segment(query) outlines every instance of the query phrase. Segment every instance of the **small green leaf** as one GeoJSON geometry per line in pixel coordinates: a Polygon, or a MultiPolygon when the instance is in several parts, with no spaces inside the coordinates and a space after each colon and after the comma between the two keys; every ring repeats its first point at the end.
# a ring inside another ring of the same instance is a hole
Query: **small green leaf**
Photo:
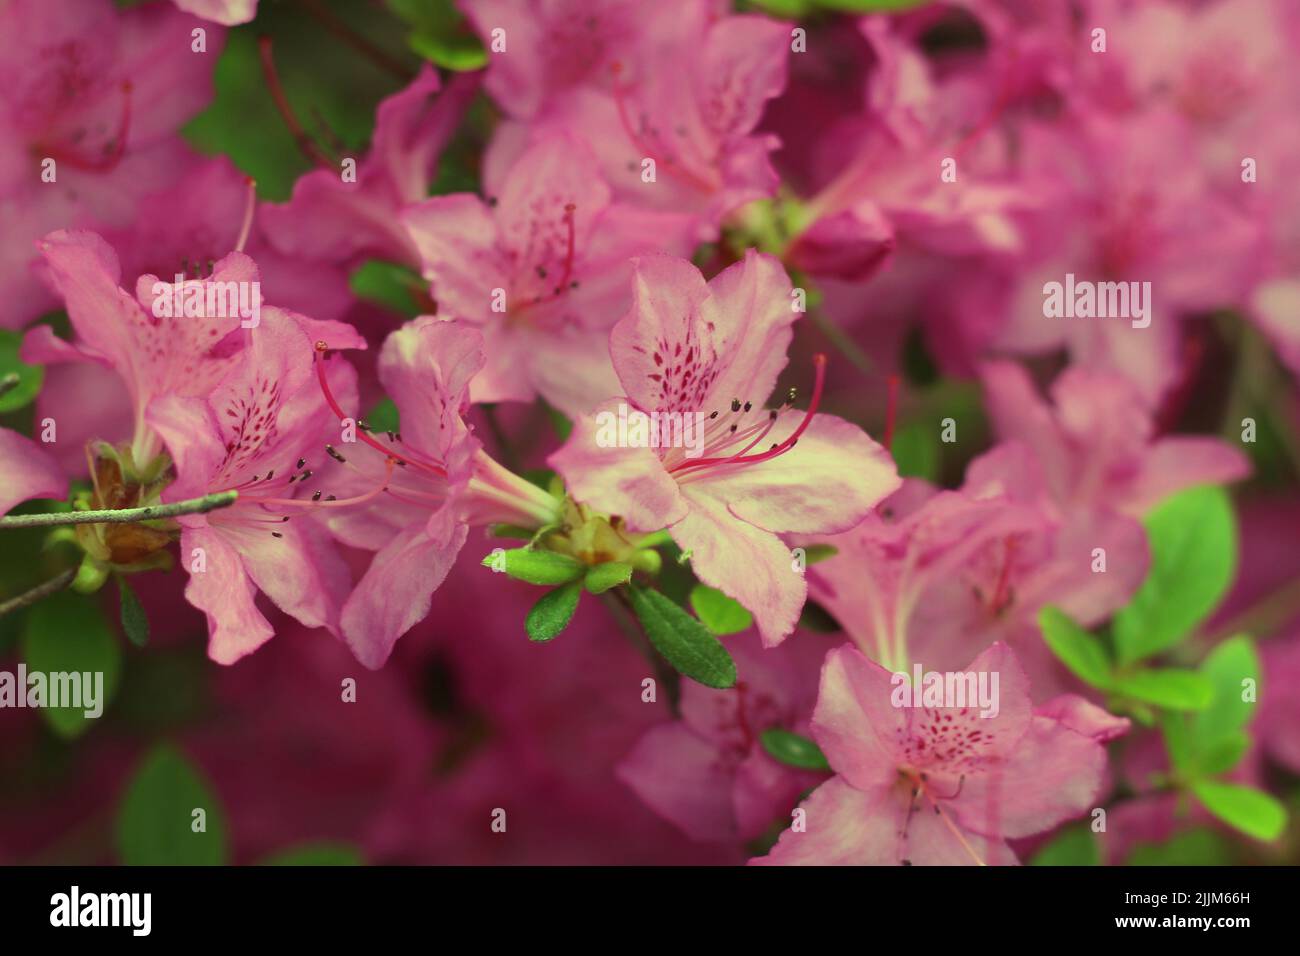
{"type": "Polygon", "coordinates": [[[450,0],[388,0],[388,5],[395,14],[412,25],[412,31],[408,42],[414,51],[437,65],[455,71],[479,69],[487,63],[488,52],[450,0]]]}
{"type": "Polygon", "coordinates": [[[364,862],[361,852],[357,847],[345,843],[327,842],[311,842],[297,845],[270,855],[261,861],[260,865],[269,866],[363,866],[364,862]]]}
{"type": "Polygon", "coordinates": [[[899,477],[914,477],[936,482],[939,476],[940,450],[939,436],[936,429],[920,422],[912,422],[897,429],[893,436],[890,451],[895,461],[899,477]]]}
{"type": "Polygon", "coordinates": [[[634,610],[652,644],[679,672],[706,686],[725,690],[735,684],[737,677],[735,665],[726,649],[700,621],[690,615],[670,599],[658,591],[631,588],[631,597],[634,610]]]}
{"type": "Polygon", "coordinates": [[[760,741],[769,755],[779,762],[802,769],[825,771],[831,771],[830,765],[824,754],[815,742],[803,736],[773,726],[760,734],[760,741]]]}
{"type": "Polygon", "coordinates": [[[1218,486],[1201,486],[1176,494],[1153,509],[1144,519],[1152,555],[1151,571],[1131,603],[1117,614],[1113,627],[1120,666],[1131,664],[1170,648],[1189,634],[1218,604],[1233,579],[1237,562],[1237,529],[1228,493],[1218,486]]]}
{"type": "Polygon", "coordinates": [[[752,626],[753,620],[751,613],[740,604],[717,589],[698,583],[692,590],[689,598],[692,609],[709,630],[718,635],[727,635],[741,632],[752,626]]]}
{"type": "Polygon", "coordinates": [[[1100,849],[1091,828],[1087,823],[1066,826],[1047,844],[1036,853],[1031,862],[1035,866],[1100,866],[1100,849]]]}
{"type": "Polygon", "coordinates": [[[1202,662],[1200,670],[1213,687],[1213,699],[1208,707],[1195,717],[1192,727],[1193,734],[1198,743],[1207,742],[1216,737],[1229,736],[1245,728],[1256,712],[1255,701],[1259,699],[1260,662],[1252,639],[1245,635],[1239,635],[1221,643],[1202,662]],[[1252,682],[1254,692],[1247,700],[1245,680],[1252,682]]]}
{"type": "Polygon", "coordinates": [[[427,283],[415,272],[407,267],[376,259],[371,259],[364,262],[351,273],[348,280],[350,291],[358,298],[376,303],[403,317],[413,318],[426,311],[417,299],[414,293],[427,287],[427,283]]]}
{"type": "Polygon", "coordinates": [[[857,14],[870,13],[887,13],[904,11],[930,2],[930,0],[817,0],[818,5],[828,9],[857,14]]]}
{"type": "Polygon", "coordinates": [[[1095,687],[1107,690],[1112,684],[1111,665],[1104,647],[1096,637],[1081,628],[1067,615],[1056,607],[1048,606],[1039,613],[1039,623],[1045,641],[1054,654],[1079,678],[1095,687]]]}
{"type": "Polygon", "coordinates": [[[559,410],[554,408],[547,403],[543,403],[549,420],[561,444],[567,441],[573,429],[573,422],[559,410]]]}
{"type": "Polygon", "coordinates": [[[595,594],[602,593],[612,588],[627,583],[631,578],[634,568],[629,564],[618,562],[607,562],[591,567],[588,571],[585,578],[585,585],[588,591],[595,594]]]}
{"type": "Polygon", "coordinates": [[[526,548],[509,549],[497,549],[483,559],[482,564],[516,579],[538,585],[562,585],[585,576],[587,566],[573,558],[556,552],[526,548]]]}
{"type": "Polygon", "coordinates": [[[396,432],[400,430],[400,419],[399,412],[395,403],[391,398],[385,397],[375,404],[366,415],[363,420],[372,431],[381,432],[396,432]]]}
{"type": "Polygon", "coordinates": [[[117,578],[119,587],[121,621],[124,633],[134,646],[143,647],[148,643],[150,631],[148,619],[143,607],[124,575],[118,574],[117,578]]]}
{"type": "Polygon", "coordinates": [[[574,581],[544,594],[534,605],[527,614],[525,624],[529,639],[536,642],[546,642],[557,636],[568,626],[577,607],[582,590],[582,582],[574,581]]]}
{"type": "Polygon", "coordinates": [[[1125,675],[1116,677],[1112,685],[1113,690],[1129,697],[1168,709],[1181,711],[1200,710],[1208,706],[1213,697],[1213,688],[1207,679],[1197,672],[1173,669],[1141,670],[1125,675]]]}
{"type": "Polygon", "coordinates": [[[1192,784],[1192,790],[1205,808],[1225,823],[1258,840],[1269,842],[1280,836],[1286,825],[1287,815],[1285,807],[1269,794],[1249,787],[1209,780],[1200,780],[1192,784]]]}
{"type": "Polygon", "coordinates": [[[23,337],[20,333],[0,329],[0,413],[6,413],[26,406],[37,396],[43,383],[44,367],[25,364],[18,356],[23,337]]]}
{"type": "Polygon", "coordinates": [[[806,546],[803,550],[805,557],[804,563],[806,567],[828,559],[838,554],[838,550],[835,546],[827,544],[814,544],[806,546]]]}
{"type": "MultiPolygon", "coordinates": [[[[1251,742],[1250,735],[1243,731],[1233,731],[1229,734],[1217,735],[1207,744],[1203,744],[1198,739],[1195,744],[1193,775],[1198,778],[1217,776],[1228,772],[1237,766],[1248,750],[1251,742]]],[[[1194,716],[1198,718],[1202,716],[1203,712],[1194,716]]]]}
{"type": "Polygon", "coordinates": [[[42,706],[41,714],[59,735],[70,738],[85,732],[96,718],[86,717],[86,710],[103,712],[116,691],[121,670],[121,651],[118,642],[97,601],[71,592],[64,592],[48,597],[28,610],[21,641],[22,655],[29,672],[29,688],[31,674],[38,672],[44,677],[47,695],[52,695],[57,684],[61,695],[74,681],[80,688],[82,705],[93,703],[87,697],[97,697],[92,706],[57,707],[42,706]],[[88,686],[85,680],[87,673],[91,678],[88,686]]]}
{"type": "Polygon", "coordinates": [[[117,816],[116,835],[121,862],[127,865],[222,865],[226,860],[226,826],[222,807],[194,766],[179,751],[164,743],[155,748],[145,759],[130,782],[117,816]],[[203,831],[195,832],[201,818],[203,831]]]}

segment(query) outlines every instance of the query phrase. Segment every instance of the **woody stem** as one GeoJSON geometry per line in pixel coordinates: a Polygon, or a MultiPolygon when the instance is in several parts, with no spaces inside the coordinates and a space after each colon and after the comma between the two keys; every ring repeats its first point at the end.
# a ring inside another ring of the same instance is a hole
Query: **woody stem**
{"type": "Polygon", "coordinates": [[[238,497],[238,492],[230,490],[178,502],[125,509],[111,509],[0,516],[0,529],[42,527],[94,523],[130,523],[169,518],[184,515],[205,513],[233,505],[238,497]]]}
{"type": "Polygon", "coordinates": [[[0,618],[12,612],[36,603],[46,597],[63,590],[75,579],[79,569],[75,566],[64,571],[57,576],[35,587],[28,591],[0,604],[0,618]]]}

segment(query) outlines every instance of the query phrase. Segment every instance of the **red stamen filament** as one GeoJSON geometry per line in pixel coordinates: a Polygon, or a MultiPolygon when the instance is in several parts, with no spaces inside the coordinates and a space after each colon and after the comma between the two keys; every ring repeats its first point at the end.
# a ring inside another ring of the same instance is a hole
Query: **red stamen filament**
{"type": "Polygon", "coordinates": [[[717,465],[756,464],[779,456],[790,450],[810,424],[820,402],[824,386],[827,357],[820,353],[813,357],[816,375],[814,388],[808,409],[803,419],[792,434],[772,449],[755,455],[747,455],[742,452],[732,456],[694,459],[687,459],[670,469],[670,473],[677,474],[693,469],[717,465]]]}
{"type": "MultiPolygon", "coordinates": [[[[356,434],[362,441],[381,453],[387,458],[413,466],[441,478],[447,478],[446,470],[441,465],[399,453],[382,445],[358,425],[356,434]]],[[[323,356],[328,350],[328,345],[322,341],[315,343],[314,357],[318,380],[326,402],[341,422],[351,418],[343,410],[333,395],[328,383],[323,356]]]]}
{"type": "Polygon", "coordinates": [[[351,506],[369,501],[388,490],[396,462],[390,455],[386,460],[385,476],[382,483],[373,490],[351,498],[327,500],[294,499],[273,497],[261,497],[241,495],[240,501],[251,501],[265,506],[314,508],[351,506]]]}
{"type": "Polygon", "coordinates": [[[1000,614],[1011,602],[1012,597],[1008,588],[1013,557],[1018,543],[1016,538],[1008,537],[1004,544],[1004,557],[993,596],[990,602],[989,611],[995,615],[1000,614]]]}

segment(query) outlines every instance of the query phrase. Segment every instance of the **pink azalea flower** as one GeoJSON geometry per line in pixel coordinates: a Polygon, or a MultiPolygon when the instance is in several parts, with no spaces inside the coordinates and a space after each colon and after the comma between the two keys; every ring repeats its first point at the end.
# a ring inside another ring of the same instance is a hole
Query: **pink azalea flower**
{"type": "Polygon", "coordinates": [[[165,5],[153,4],[118,10],[112,0],[13,0],[0,8],[0,81],[6,93],[0,108],[0,203],[8,238],[0,249],[0,295],[6,303],[0,326],[21,328],[55,303],[29,268],[35,256],[30,243],[52,231],[73,225],[122,226],[139,218],[141,197],[180,178],[193,158],[175,131],[210,97],[211,75],[224,38],[220,28],[208,27],[207,53],[192,53],[190,32],[196,21],[165,5]],[[41,179],[46,171],[53,171],[54,182],[41,179]]]}
{"type": "Polygon", "coordinates": [[[162,449],[162,441],[146,420],[146,411],[154,398],[168,393],[197,397],[207,396],[233,367],[241,363],[240,352],[245,340],[241,332],[242,317],[233,309],[220,310],[231,314],[200,317],[153,314],[157,300],[199,294],[205,296],[214,283],[242,283],[251,292],[260,278],[256,263],[242,252],[232,252],[218,261],[205,279],[187,279],[179,285],[152,275],[140,276],[134,297],[120,286],[121,270],[116,253],[100,236],[86,231],[58,231],[39,243],[49,283],[63,297],[76,338],[71,344],[56,337],[48,325],[37,326],[26,335],[22,350],[24,360],[35,363],[94,362],[114,370],[125,384],[132,400],[133,430],[129,438],[136,468],[146,469],[162,449]]]}
{"type": "Polygon", "coordinates": [[[1000,438],[1024,441],[1040,464],[1050,495],[1065,515],[1077,510],[1114,511],[1137,518],[1167,496],[1192,485],[1227,483],[1245,477],[1251,468],[1244,453],[1217,438],[1157,434],[1150,405],[1143,400],[1141,388],[1120,374],[1070,367],[1051,385],[1052,406],[1040,397],[1024,368],[1012,362],[997,362],[986,365],[983,374],[988,413],[1000,438]]]}
{"type": "Polygon", "coordinates": [[[67,479],[49,453],[34,441],[8,429],[0,429],[0,514],[6,513],[19,503],[34,498],[62,499],[67,493],[67,479]]]}
{"type": "Polygon", "coordinates": [[[1300,679],[1300,634],[1263,642],[1260,647],[1264,673],[1262,704],[1258,724],[1262,746],[1274,760],[1294,772],[1300,772],[1300,702],[1293,690],[1300,679]]]}
{"type": "Polygon", "coordinates": [[[690,250],[689,221],[683,217],[644,211],[612,199],[590,153],[580,143],[559,135],[543,139],[518,159],[490,206],[469,193],[435,197],[407,210],[403,216],[441,311],[483,328],[489,362],[470,387],[472,401],[532,400],[538,392],[568,415],[579,415],[621,391],[609,360],[607,341],[609,325],[627,310],[631,257],[657,250],[686,255],[690,250]]]}
{"type": "MultiPolygon", "coordinates": [[[[599,86],[579,85],[547,101],[543,111],[525,123],[510,121],[498,129],[486,160],[485,178],[491,182],[499,171],[510,167],[538,136],[567,131],[585,140],[596,154],[604,177],[617,198],[661,210],[690,214],[697,219],[697,239],[712,239],[722,216],[752,200],[773,194],[778,182],[768,155],[779,144],[774,136],[754,133],[766,102],[783,90],[791,29],[785,24],[752,15],[726,16],[716,3],[693,2],[661,10],[662,16],[652,17],[625,60],[617,14],[599,21],[597,29],[610,31],[596,42],[602,51],[597,62],[608,62],[607,81],[599,86]],[[654,181],[643,180],[646,160],[654,160],[654,181]]],[[[545,80],[535,74],[549,57],[527,53],[511,60],[511,72],[529,70],[528,81],[511,80],[511,90],[525,82],[535,88],[545,80]]],[[[546,45],[556,20],[524,34],[546,45]]],[[[637,9],[638,29],[642,29],[643,10],[637,9]]]]}
{"type": "Polygon", "coordinates": [[[420,255],[399,218],[402,210],[425,199],[440,156],[479,85],[480,73],[457,74],[443,90],[437,72],[427,63],[413,82],[379,103],[370,150],[356,165],[354,182],[344,181],[341,167],[316,169],[297,179],[289,203],[267,205],[261,218],[272,245],[289,256],[332,261],[350,260],[367,255],[417,267],[420,255]]]}
{"type": "Polygon", "coordinates": [[[610,346],[614,366],[626,396],[577,421],[567,444],[549,459],[577,500],[625,519],[630,529],[649,532],[665,528],[690,557],[698,579],[725,592],[753,612],[766,645],[776,645],[794,629],[807,588],[779,534],[830,534],[853,527],[899,482],[889,454],[854,425],[832,416],[815,414],[824,378],[824,357],[816,362],[817,380],[807,412],[763,407],[783,366],[795,319],[789,279],[775,259],[752,252],[708,282],[688,261],[659,256],[636,259],[632,310],[612,330],[610,346]],[[689,448],[609,447],[598,426],[601,411],[616,417],[620,403],[646,414],[685,414],[704,428],[696,457],[689,448]]]}
{"type": "MultiPolygon", "coordinates": [[[[422,316],[389,335],[379,355],[379,378],[400,412],[402,431],[378,439],[359,429],[356,439],[366,446],[349,455],[337,481],[338,493],[369,502],[366,507],[341,509],[328,520],[331,530],[344,544],[375,552],[367,570],[343,605],[340,620],[342,635],[363,665],[377,669],[386,661],[397,638],[428,614],[433,592],[442,583],[466,539],[469,524],[508,523],[537,528],[555,521],[560,503],[539,488],[507,471],[486,455],[464,421],[470,381],[484,363],[482,336],[471,327],[422,316]]],[[[343,407],[328,394],[327,398],[339,419],[347,417],[343,407]]]]}
{"type": "MultiPolygon", "coordinates": [[[[226,665],[255,650],[275,633],[254,602],[258,590],[306,626],[337,629],[340,604],[351,583],[346,565],[334,550],[325,528],[309,520],[312,512],[348,506],[350,502],[298,496],[320,464],[318,452],[339,434],[337,420],[322,396],[313,367],[314,344],[307,330],[319,331],[321,325],[269,306],[236,364],[202,396],[169,392],[150,401],[145,417],[170,451],[178,478],[164,491],[164,501],[182,500],[233,489],[241,494],[235,505],[204,514],[182,516],[181,561],[191,573],[185,597],[208,616],[210,658],[226,665]]],[[[346,364],[335,362],[331,371],[335,391],[355,403],[355,375],[346,364]]],[[[347,333],[336,327],[331,334],[339,341],[347,333]]],[[[339,343],[364,348],[361,339],[339,343]]]]}
{"type": "Polygon", "coordinates": [[[805,831],[787,830],[767,857],[751,861],[760,864],[981,865],[1017,862],[1005,840],[1037,834],[1087,812],[1098,795],[1107,759],[1102,742],[1125,731],[1129,722],[1106,719],[1093,706],[1077,699],[1031,708],[1027,679],[1014,655],[999,642],[975,658],[965,671],[998,675],[998,713],[981,718],[979,707],[895,707],[892,673],[848,646],[828,654],[812,724],[813,736],[838,774],[804,801],[805,831]]]}
{"type": "Polygon", "coordinates": [[[681,720],[659,724],[646,732],[618,766],[616,775],[653,809],[695,839],[705,841],[746,841],[759,837],[775,823],[787,820],[800,795],[824,779],[824,774],[792,768],[771,758],[758,738],[772,727],[807,736],[819,675],[828,644],[824,635],[806,633],[776,649],[758,649],[749,634],[725,641],[741,676],[734,688],[719,692],[689,680],[682,683],[681,720]]]}
{"type": "Polygon", "coordinates": [[[807,568],[808,595],[832,614],[862,651],[888,668],[917,657],[936,667],[955,668],[968,659],[982,634],[999,624],[1017,596],[1015,587],[1052,540],[1053,525],[1037,507],[1009,500],[1003,492],[976,494],[954,491],[934,491],[923,482],[911,480],[857,526],[839,535],[807,539],[806,544],[825,543],[837,549],[836,555],[807,568]]]}
{"type": "Polygon", "coordinates": [[[1146,405],[1157,402],[1175,385],[1184,364],[1184,318],[1246,302],[1251,286],[1259,277],[1264,236],[1259,222],[1215,189],[1211,171],[1188,158],[1195,151],[1188,123],[1174,112],[1153,107],[1139,115],[1115,117],[1093,110],[1049,127],[1041,124],[1021,130],[1022,158],[1027,168],[1059,178],[1048,194],[1050,205],[1034,227],[1030,245],[1035,255],[1017,268],[1008,305],[1009,319],[990,346],[1003,353],[1038,354],[1065,346],[1075,366],[1123,373],[1137,386],[1146,405]],[[1126,316],[1072,318],[1046,315],[1049,282],[1065,284],[1072,274],[1078,282],[1148,283],[1141,318],[1131,304],[1126,316]]]}

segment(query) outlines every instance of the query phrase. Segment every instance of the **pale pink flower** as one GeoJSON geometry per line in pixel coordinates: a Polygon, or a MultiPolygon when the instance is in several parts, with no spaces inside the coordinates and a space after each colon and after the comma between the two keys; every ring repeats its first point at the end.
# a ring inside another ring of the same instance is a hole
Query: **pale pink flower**
{"type": "Polygon", "coordinates": [[[19,503],[34,498],[63,499],[67,490],[67,479],[49,453],[33,440],[8,429],[0,429],[0,514],[6,513],[19,503]]]}

